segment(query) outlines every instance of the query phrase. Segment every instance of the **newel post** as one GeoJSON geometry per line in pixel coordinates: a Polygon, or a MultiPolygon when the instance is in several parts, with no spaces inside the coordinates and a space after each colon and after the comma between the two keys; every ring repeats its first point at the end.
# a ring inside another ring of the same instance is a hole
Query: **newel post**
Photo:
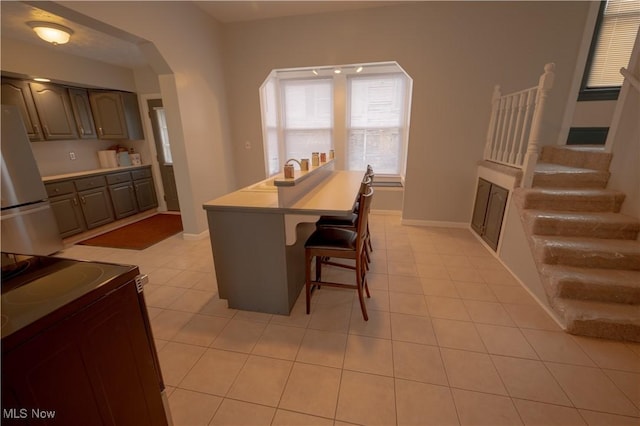
{"type": "Polygon", "coordinates": [[[494,148],[495,140],[495,129],[497,121],[497,117],[499,108],[499,102],[501,95],[500,86],[495,84],[492,96],[492,106],[491,113],[484,154],[484,160],[493,158],[495,147],[494,148]]]}
{"type": "Polygon", "coordinates": [[[538,89],[536,94],[534,114],[533,114],[527,149],[523,164],[523,174],[521,187],[531,187],[533,179],[534,171],[540,152],[542,120],[544,115],[545,105],[549,90],[552,88],[555,75],[554,71],[555,67],[555,63],[547,63],[544,68],[544,72],[539,79],[538,89]]]}

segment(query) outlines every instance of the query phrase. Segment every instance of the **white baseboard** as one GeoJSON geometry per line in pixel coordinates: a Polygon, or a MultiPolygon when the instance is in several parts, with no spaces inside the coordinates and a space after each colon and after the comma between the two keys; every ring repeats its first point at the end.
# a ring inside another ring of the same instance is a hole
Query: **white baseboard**
{"type": "Polygon", "coordinates": [[[183,232],[182,236],[184,240],[201,240],[209,237],[209,231],[208,229],[200,233],[196,234],[183,232]]]}
{"type": "Polygon", "coordinates": [[[383,215],[388,215],[397,216],[401,215],[402,212],[399,210],[393,210],[377,209],[373,209],[369,212],[372,214],[383,215]]]}
{"type": "Polygon", "coordinates": [[[454,228],[468,228],[470,227],[469,223],[463,222],[454,222],[440,221],[420,220],[406,219],[402,219],[401,222],[402,225],[423,226],[427,227],[454,228]]]}

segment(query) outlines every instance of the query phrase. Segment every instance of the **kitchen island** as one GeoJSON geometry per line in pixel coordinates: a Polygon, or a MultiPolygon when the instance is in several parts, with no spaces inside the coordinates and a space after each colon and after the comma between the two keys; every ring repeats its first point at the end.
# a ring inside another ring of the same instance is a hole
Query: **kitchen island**
{"type": "Polygon", "coordinates": [[[346,215],[352,211],[363,176],[362,172],[334,171],[332,161],[307,172],[296,173],[295,178],[285,179],[279,175],[207,202],[203,206],[207,214],[218,288],[220,298],[227,300],[230,308],[285,315],[289,314],[305,282],[304,243],[315,228],[315,221],[322,215],[346,215]]]}

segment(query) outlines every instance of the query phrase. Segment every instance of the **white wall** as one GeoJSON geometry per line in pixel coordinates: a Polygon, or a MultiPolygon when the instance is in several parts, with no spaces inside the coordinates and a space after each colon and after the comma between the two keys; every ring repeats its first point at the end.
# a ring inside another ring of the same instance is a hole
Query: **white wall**
{"type": "Polygon", "coordinates": [[[230,139],[227,116],[226,99],[219,44],[219,24],[189,2],[59,2],[63,6],[153,43],[173,74],[161,76],[160,87],[169,124],[169,135],[175,160],[174,169],[179,195],[185,233],[189,236],[203,235],[207,228],[206,216],[202,207],[203,203],[227,192],[234,188],[233,160],[229,144],[230,139]]]}
{"type": "Polygon", "coordinates": [[[238,186],[246,185],[264,178],[264,171],[258,88],[272,69],[280,68],[396,60],[414,79],[412,114],[403,219],[469,223],[475,189],[476,161],[482,157],[489,116],[492,90],[496,83],[502,84],[504,93],[535,85],[546,62],[555,62],[557,73],[554,88],[549,98],[546,136],[549,144],[556,143],[588,11],[588,2],[417,2],[394,6],[311,16],[291,17],[224,25],[224,61],[238,186]],[[245,141],[251,142],[252,149],[245,149],[245,141]]]}

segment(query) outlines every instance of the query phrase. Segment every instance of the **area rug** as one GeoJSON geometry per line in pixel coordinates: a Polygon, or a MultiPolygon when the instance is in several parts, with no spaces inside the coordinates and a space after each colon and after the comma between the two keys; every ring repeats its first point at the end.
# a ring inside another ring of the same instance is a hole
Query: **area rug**
{"type": "Polygon", "coordinates": [[[76,244],[113,248],[142,250],[151,246],[183,230],[181,216],[172,214],[157,214],[150,217],[89,239],[82,241],[76,244]]]}

